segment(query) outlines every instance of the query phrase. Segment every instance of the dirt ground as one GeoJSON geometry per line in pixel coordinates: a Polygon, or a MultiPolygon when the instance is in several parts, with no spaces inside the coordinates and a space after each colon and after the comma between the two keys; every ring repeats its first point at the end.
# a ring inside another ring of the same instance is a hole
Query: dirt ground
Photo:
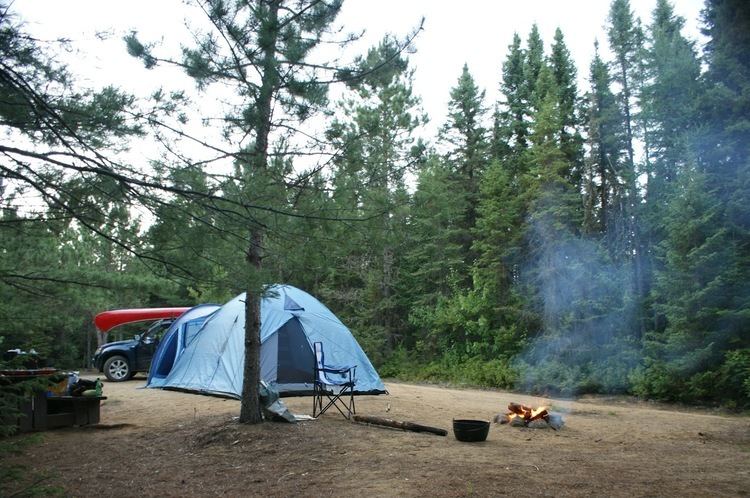
{"type": "MultiPolygon", "coordinates": [[[[368,426],[349,422],[332,409],[317,420],[294,424],[266,423],[254,426],[238,425],[239,401],[177,392],[143,389],[143,377],[123,383],[105,383],[100,426],[62,429],[42,433],[42,442],[31,446],[16,458],[30,468],[29,478],[16,483],[10,494],[26,488],[30,480],[46,475],[45,485],[61,487],[68,496],[206,497],[210,496],[604,496],[747,496],[750,492],[750,418],[700,410],[687,410],[611,398],[589,398],[573,401],[546,399],[501,392],[386,382],[390,395],[357,397],[357,413],[448,428],[447,437],[368,426]],[[465,444],[454,439],[451,429],[452,418],[490,419],[512,401],[534,405],[548,405],[564,414],[566,424],[561,430],[520,428],[493,424],[486,442],[465,444]]],[[[284,398],[293,413],[311,414],[313,398],[284,398]]]]}

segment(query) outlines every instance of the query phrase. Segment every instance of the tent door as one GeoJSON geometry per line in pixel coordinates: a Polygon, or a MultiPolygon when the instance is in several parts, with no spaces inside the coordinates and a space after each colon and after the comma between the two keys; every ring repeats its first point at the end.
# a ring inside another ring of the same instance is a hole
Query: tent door
{"type": "Polygon", "coordinates": [[[278,361],[277,384],[294,383],[312,383],[314,375],[314,355],[303,329],[298,319],[294,317],[277,330],[278,338],[278,361]]]}

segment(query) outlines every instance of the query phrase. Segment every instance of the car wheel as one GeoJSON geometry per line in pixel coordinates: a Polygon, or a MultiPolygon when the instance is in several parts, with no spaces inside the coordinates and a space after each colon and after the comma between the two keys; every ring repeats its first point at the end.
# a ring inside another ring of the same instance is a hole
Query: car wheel
{"type": "Polygon", "coordinates": [[[131,377],[131,370],[126,358],[122,356],[117,355],[108,358],[104,364],[104,373],[108,380],[115,382],[119,382],[127,380],[131,377]]]}

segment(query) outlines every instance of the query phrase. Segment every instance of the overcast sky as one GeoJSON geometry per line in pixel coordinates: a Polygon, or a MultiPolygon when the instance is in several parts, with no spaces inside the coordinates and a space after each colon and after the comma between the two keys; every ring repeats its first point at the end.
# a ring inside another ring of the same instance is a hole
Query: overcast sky
{"type": "MultiPolygon", "coordinates": [[[[557,26],[562,29],[569,49],[577,64],[581,81],[586,78],[596,38],[606,48],[605,24],[610,1],[606,0],[520,0],[507,1],[473,0],[451,1],[425,0],[347,0],[339,19],[348,31],[366,30],[367,34],[359,50],[376,43],[388,32],[403,35],[418,24],[422,16],[426,18],[424,30],[416,40],[416,52],[410,59],[415,72],[415,92],[422,97],[424,108],[432,120],[431,128],[439,126],[444,120],[450,88],[455,85],[463,64],[467,63],[478,84],[487,91],[487,104],[497,99],[501,65],[514,32],[519,32],[524,42],[533,23],[537,23],[548,50],[557,26]]],[[[144,72],[140,63],[126,55],[121,36],[133,29],[138,30],[143,40],[163,40],[174,49],[185,36],[184,19],[192,14],[180,0],[131,0],[127,1],[59,0],[15,0],[13,8],[37,35],[49,38],[70,37],[79,51],[73,57],[73,71],[96,84],[113,83],[135,92],[152,90],[169,79],[160,71],[144,72]],[[99,41],[96,32],[110,33],[108,41],[99,41]]],[[[703,4],[702,0],[674,0],[676,12],[686,19],[685,34],[694,39],[699,37],[699,17],[703,4]]],[[[656,0],[631,0],[632,9],[648,25],[656,0]]],[[[178,84],[179,75],[173,75],[172,83],[178,84]]]]}

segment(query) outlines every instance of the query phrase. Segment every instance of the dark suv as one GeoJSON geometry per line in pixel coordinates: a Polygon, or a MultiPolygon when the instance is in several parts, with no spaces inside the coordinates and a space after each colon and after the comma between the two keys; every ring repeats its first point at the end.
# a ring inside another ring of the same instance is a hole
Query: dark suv
{"type": "Polygon", "coordinates": [[[144,333],[137,335],[131,340],[118,341],[104,344],[97,349],[93,357],[93,367],[104,373],[108,380],[115,382],[130,380],[137,372],[147,372],[150,367],[151,361],[161,338],[174,320],[170,319],[162,319],[152,324],[144,333]]]}

